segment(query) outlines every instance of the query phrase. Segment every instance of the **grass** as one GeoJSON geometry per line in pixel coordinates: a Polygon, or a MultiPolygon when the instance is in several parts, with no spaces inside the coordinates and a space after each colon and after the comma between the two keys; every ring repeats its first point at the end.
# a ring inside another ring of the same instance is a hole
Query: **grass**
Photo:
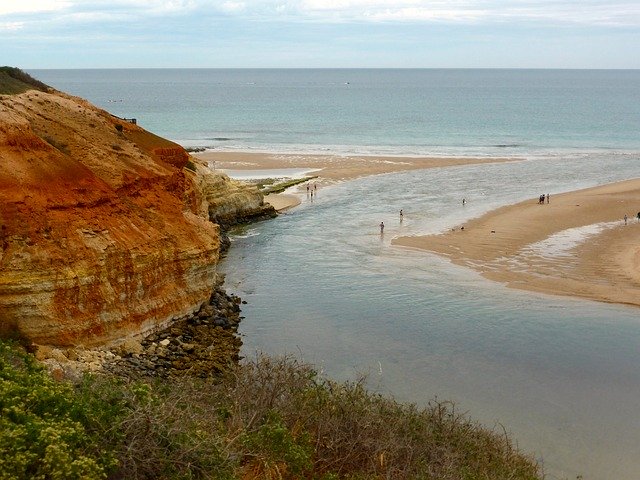
{"type": "Polygon", "coordinates": [[[4,94],[9,95],[22,93],[31,89],[37,89],[45,92],[49,91],[49,87],[45,84],[35,79],[26,73],[16,67],[2,66],[0,69],[0,94],[4,94]]]}
{"type": "MultiPolygon", "coordinates": [[[[142,382],[103,376],[87,376],[75,385],[53,381],[14,345],[0,347],[0,404],[3,426],[0,430],[0,472],[13,472],[15,444],[30,451],[28,473],[47,467],[58,469],[45,478],[55,478],[55,472],[71,472],[69,465],[82,458],[85,478],[136,479],[359,479],[488,479],[543,479],[543,473],[533,459],[518,452],[504,431],[489,431],[462,415],[449,402],[431,402],[423,409],[366,391],[363,380],[340,384],[319,376],[313,368],[290,358],[260,358],[231,368],[225,376],[211,381],[185,377],[166,382],[142,382]],[[46,449],[33,448],[33,438],[24,433],[53,422],[73,422],[76,437],[61,446],[66,452],[58,463],[47,463],[46,449]],[[27,413],[12,417],[5,412],[14,410],[7,398],[22,405],[16,411],[27,413]],[[29,417],[30,427],[22,430],[12,427],[29,417]],[[6,389],[8,378],[14,387],[6,389]]],[[[28,478],[24,477],[0,474],[0,478],[28,478]]]]}
{"type": "Polygon", "coordinates": [[[187,161],[184,168],[193,172],[196,172],[196,167],[192,160],[187,160],[187,161]]]}

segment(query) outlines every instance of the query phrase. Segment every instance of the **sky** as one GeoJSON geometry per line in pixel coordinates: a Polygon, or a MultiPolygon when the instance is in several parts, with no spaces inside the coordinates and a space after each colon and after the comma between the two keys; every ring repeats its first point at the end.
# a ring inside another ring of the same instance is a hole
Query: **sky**
{"type": "Polygon", "coordinates": [[[0,0],[0,63],[25,69],[56,68],[358,68],[597,68],[640,69],[640,0],[433,0],[169,0],[0,0]]]}

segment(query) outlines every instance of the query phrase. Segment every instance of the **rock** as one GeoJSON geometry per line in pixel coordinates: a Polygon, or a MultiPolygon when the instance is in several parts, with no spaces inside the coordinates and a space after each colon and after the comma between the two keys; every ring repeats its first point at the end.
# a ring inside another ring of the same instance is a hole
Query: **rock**
{"type": "Polygon", "coordinates": [[[50,353],[50,357],[48,358],[51,358],[61,363],[67,363],[69,360],[63,352],[63,351],[57,348],[53,348],[50,353]]]}
{"type": "Polygon", "coordinates": [[[37,360],[42,361],[46,359],[52,358],[52,347],[51,347],[44,345],[35,345],[35,348],[34,355],[37,360]]]}
{"type": "Polygon", "coordinates": [[[120,355],[124,356],[137,354],[141,354],[144,350],[141,344],[138,340],[132,338],[128,338],[118,346],[118,351],[120,355]]]}

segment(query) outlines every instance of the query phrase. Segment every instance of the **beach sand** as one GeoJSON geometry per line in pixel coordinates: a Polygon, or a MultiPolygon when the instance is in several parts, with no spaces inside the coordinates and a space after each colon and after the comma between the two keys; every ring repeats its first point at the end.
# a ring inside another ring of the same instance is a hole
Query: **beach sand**
{"type": "Polygon", "coordinates": [[[549,204],[540,205],[537,198],[495,210],[443,234],[411,237],[400,237],[393,240],[392,244],[426,250],[446,256],[454,263],[476,269],[487,278],[503,283],[511,287],[546,293],[582,297],[600,301],[640,306],[640,224],[637,217],[640,206],[640,178],[578,191],[552,195],[549,204]],[[623,218],[625,214],[629,216],[626,226],[623,218]]]}
{"type": "Polygon", "coordinates": [[[274,193],[264,196],[265,201],[272,205],[277,212],[282,212],[294,207],[300,204],[301,200],[299,196],[291,194],[286,194],[282,193],[278,194],[272,194],[274,193]]]}
{"type": "Polygon", "coordinates": [[[225,170],[257,170],[298,168],[306,168],[310,170],[317,170],[311,174],[320,176],[319,182],[343,180],[349,180],[363,176],[419,169],[483,163],[493,163],[517,160],[510,158],[481,158],[463,157],[459,158],[439,157],[403,157],[381,156],[347,156],[303,154],[287,154],[240,152],[222,152],[208,151],[201,153],[193,154],[198,158],[209,162],[211,166],[225,170]]]}

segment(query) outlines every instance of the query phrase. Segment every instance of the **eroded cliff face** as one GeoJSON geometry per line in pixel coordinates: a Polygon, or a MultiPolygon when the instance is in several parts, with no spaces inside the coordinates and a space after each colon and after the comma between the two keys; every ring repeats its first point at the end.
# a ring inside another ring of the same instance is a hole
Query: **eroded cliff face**
{"type": "Polygon", "coordinates": [[[233,182],[199,164],[195,170],[188,154],[180,146],[115,117],[81,99],[62,94],[31,91],[18,95],[0,96],[0,336],[17,334],[41,345],[92,345],[113,343],[167,324],[174,318],[196,311],[213,290],[220,245],[220,227],[208,220],[212,202],[225,211],[240,214],[262,204],[262,195],[251,187],[240,186],[227,206],[223,194],[233,182]]]}

